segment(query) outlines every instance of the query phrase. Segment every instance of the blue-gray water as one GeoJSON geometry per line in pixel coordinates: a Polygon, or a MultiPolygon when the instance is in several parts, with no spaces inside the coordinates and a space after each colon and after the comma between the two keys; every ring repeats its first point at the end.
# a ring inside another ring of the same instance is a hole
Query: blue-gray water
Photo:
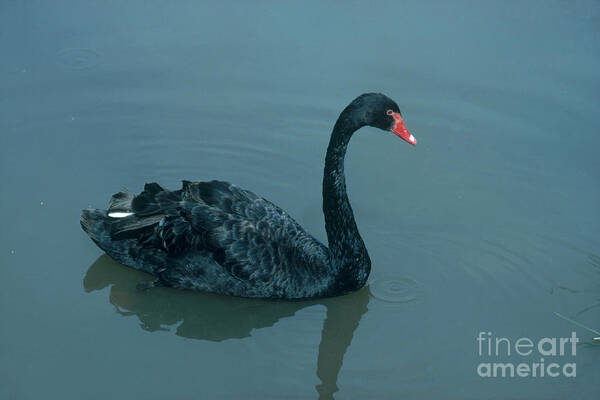
{"type": "Polygon", "coordinates": [[[0,283],[0,399],[193,399],[272,399],[281,398],[396,399],[400,398],[531,399],[596,398],[600,392],[599,345],[591,343],[595,333],[555,316],[553,312],[600,331],[600,56],[600,4],[594,1],[442,2],[169,2],[3,1],[0,5],[0,283]],[[175,189],[181,180],[226,179],[264,196],[283,207],[318,238],[325,241],[320,192],[324,156],[330,130],[342,107],[365,91],[382,91],[399,103],[408,127],[420,142],[415,149],[393,135],[365,127],[352,140],[346,162],[348,189],[359,227],[374,264],[369,287],[351,296],[314,302],[261,302],[166,289],[137,292],[134,285],[149,277],[115,263],[97,249],[78,226],[80,208],[105,207],[111,194],[125,187],[137,191],[149,180],[175,189]],[[541,355],[488,357],[477,354],[479,331],[512,340],[569,337],[574,330],[580,340],[575,355],[545,357],[545,362],[576,363],[576,377],[480,378],[476,371],[481,362],[536,363],[541,355]]]}

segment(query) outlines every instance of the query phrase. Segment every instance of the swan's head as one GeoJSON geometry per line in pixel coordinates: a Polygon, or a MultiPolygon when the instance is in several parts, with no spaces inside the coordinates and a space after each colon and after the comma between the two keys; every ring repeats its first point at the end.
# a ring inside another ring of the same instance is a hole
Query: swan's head
{"type": "Polygon", "coordinates": [[[367,93],[358,97],[349,105],[348,109],[351,113],[353,121],[359,126],[369,125],[383,130],[390,131],[407,142],[413,145],[418,144],[413,135],[409,132],[405,125],[398,105],[390,98],[380,93],[367,93]]]}

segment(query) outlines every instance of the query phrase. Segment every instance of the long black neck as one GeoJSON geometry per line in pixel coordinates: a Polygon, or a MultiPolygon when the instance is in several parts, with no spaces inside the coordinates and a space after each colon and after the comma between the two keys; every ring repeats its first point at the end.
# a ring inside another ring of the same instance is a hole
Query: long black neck
{"type": "Polygon", "coordinates": [[[344,172],[344,159],[349,141],[355,131],[363,125],[352,118],[352,107],[348,107],[342,112],[335,125],[330,140],[326,155],[323,183],[323,208],[325,223],[332,263],[338,274],[337,279],[339,286],[337,290],[341,292],[356,290],[364,285],[370,272],[370,260],[366,248],[357,228],[352,209],[347,196],[344,172]]]}

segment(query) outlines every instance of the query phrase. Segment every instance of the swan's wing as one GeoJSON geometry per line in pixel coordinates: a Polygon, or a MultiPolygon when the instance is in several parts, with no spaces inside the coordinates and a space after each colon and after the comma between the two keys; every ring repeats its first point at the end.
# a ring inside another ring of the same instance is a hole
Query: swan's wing
{"type": "Polygon", "coordinates": [[[195,182],[183,181],[183,198],[188,201],[206,204],[225,213],[237,215],[245,218],[249,220],[258,220],[264,217],[269,210],[279,212],[283,212],[279,207],[258,196],[252,192],[241,188],[228,182],[215,180],[207,182],[195,182]]]}
{"type": "MultiPolygon", "coordinates": [[[[130,211],[135,214],[115,223],[113,234],[116,238],[136,236],[150,245],[158,247],[174,256],[186,251],[200,250],[209,254],[225,270],[235,278],[243,281],[279,284],[288,280],[301,281],[318,277],[321,269],[327,268],[328,252],[326,247],[305,231],[295,220],[279,207],[253,193],[226,182],[218,181],[192,183],[184,181],[183,188],[177,191],[168,191],[155,184],[147,184],[143,192],[131,200],[130,211]]],[[[126,211],[128,207],[123,205],[122,195],[117,194],[119,208],[126,211]]]]}
{"type": "Polygon", "coordinates": [[[212,207],[195,206],[191,214],[191,226],[196,235],[193,239],[202,238],[201,247],[210,251],[214,259],[234,277],[245,281],[260,282],[300,278],[299,275],[310,274],[310,270],[327,260],[323,245],[303,230],[290,216],[266,202],[263,214],[259,219],[250,219],[234,214],[216,212],[212,207]]]}
{"type": "Polygon", "coordinates": [[[255,220],[263,217],[267,207],[283,212],[280,208],[249,191],[227,182],[214,180],[207,182],[195,182],[183,181],[182,189],[174,191],[166,190],[156,183],[149,183],[145,185],[143,192],[135,196],[128,193],[120,192],[112,197],[108,212],[133,212],[138,217],[144,217],[152,215],[163,214],[169,215],[174,213],[178,208],[191,206],[185,203],[205,204],[225,213],[238,215],[247,219],[255,220]]]}

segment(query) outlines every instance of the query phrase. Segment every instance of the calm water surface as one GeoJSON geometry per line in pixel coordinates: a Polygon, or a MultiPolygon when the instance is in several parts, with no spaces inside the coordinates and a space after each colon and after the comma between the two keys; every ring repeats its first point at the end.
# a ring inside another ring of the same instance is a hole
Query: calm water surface
{"type": "Polygon", "coordinates": [[[595,334],[553,314],[557,313],[600,331],[600,113],[600,3],[591,1],[499,2],[381,2],[366,6],[364,2],[233,3],[167,2],[4,2],[0,6],[0,204],[2,212],[0,235],[0,399],[166,399],[226,399],[329,398],[348,399],[451,398],[479,399],[596,398],[600,393],[600,346],[591,342],[595,334]],[[183,180],[229,179],[279,204],[321,240],[325,240],[320,191],[324,156],[330,131],[340,110],[359,93],[380,90],[399,102],[408,127],[420,142],[416,149],[380,130],[365,127],[352,140],[346,162],[349,196],[374,265],[368,288],[346,297],[308,302],[255,301],[167,289],[137,292],[135,284],[150,277],[115,263],[96,248],[78,226],[80,208],[105,207],[111,194],[124,188],[139,191],[144,182],[156,181],[173,189],[183,180]],[[539,362],[540,355],[487,357],[478,355],[478,332],[511,339],[569,337],[574,330],[580,339],[576,354],[546,358],[546,362],[576,363],[576,377],[482,378],[476,373],[479,362],[539,362]]]}

